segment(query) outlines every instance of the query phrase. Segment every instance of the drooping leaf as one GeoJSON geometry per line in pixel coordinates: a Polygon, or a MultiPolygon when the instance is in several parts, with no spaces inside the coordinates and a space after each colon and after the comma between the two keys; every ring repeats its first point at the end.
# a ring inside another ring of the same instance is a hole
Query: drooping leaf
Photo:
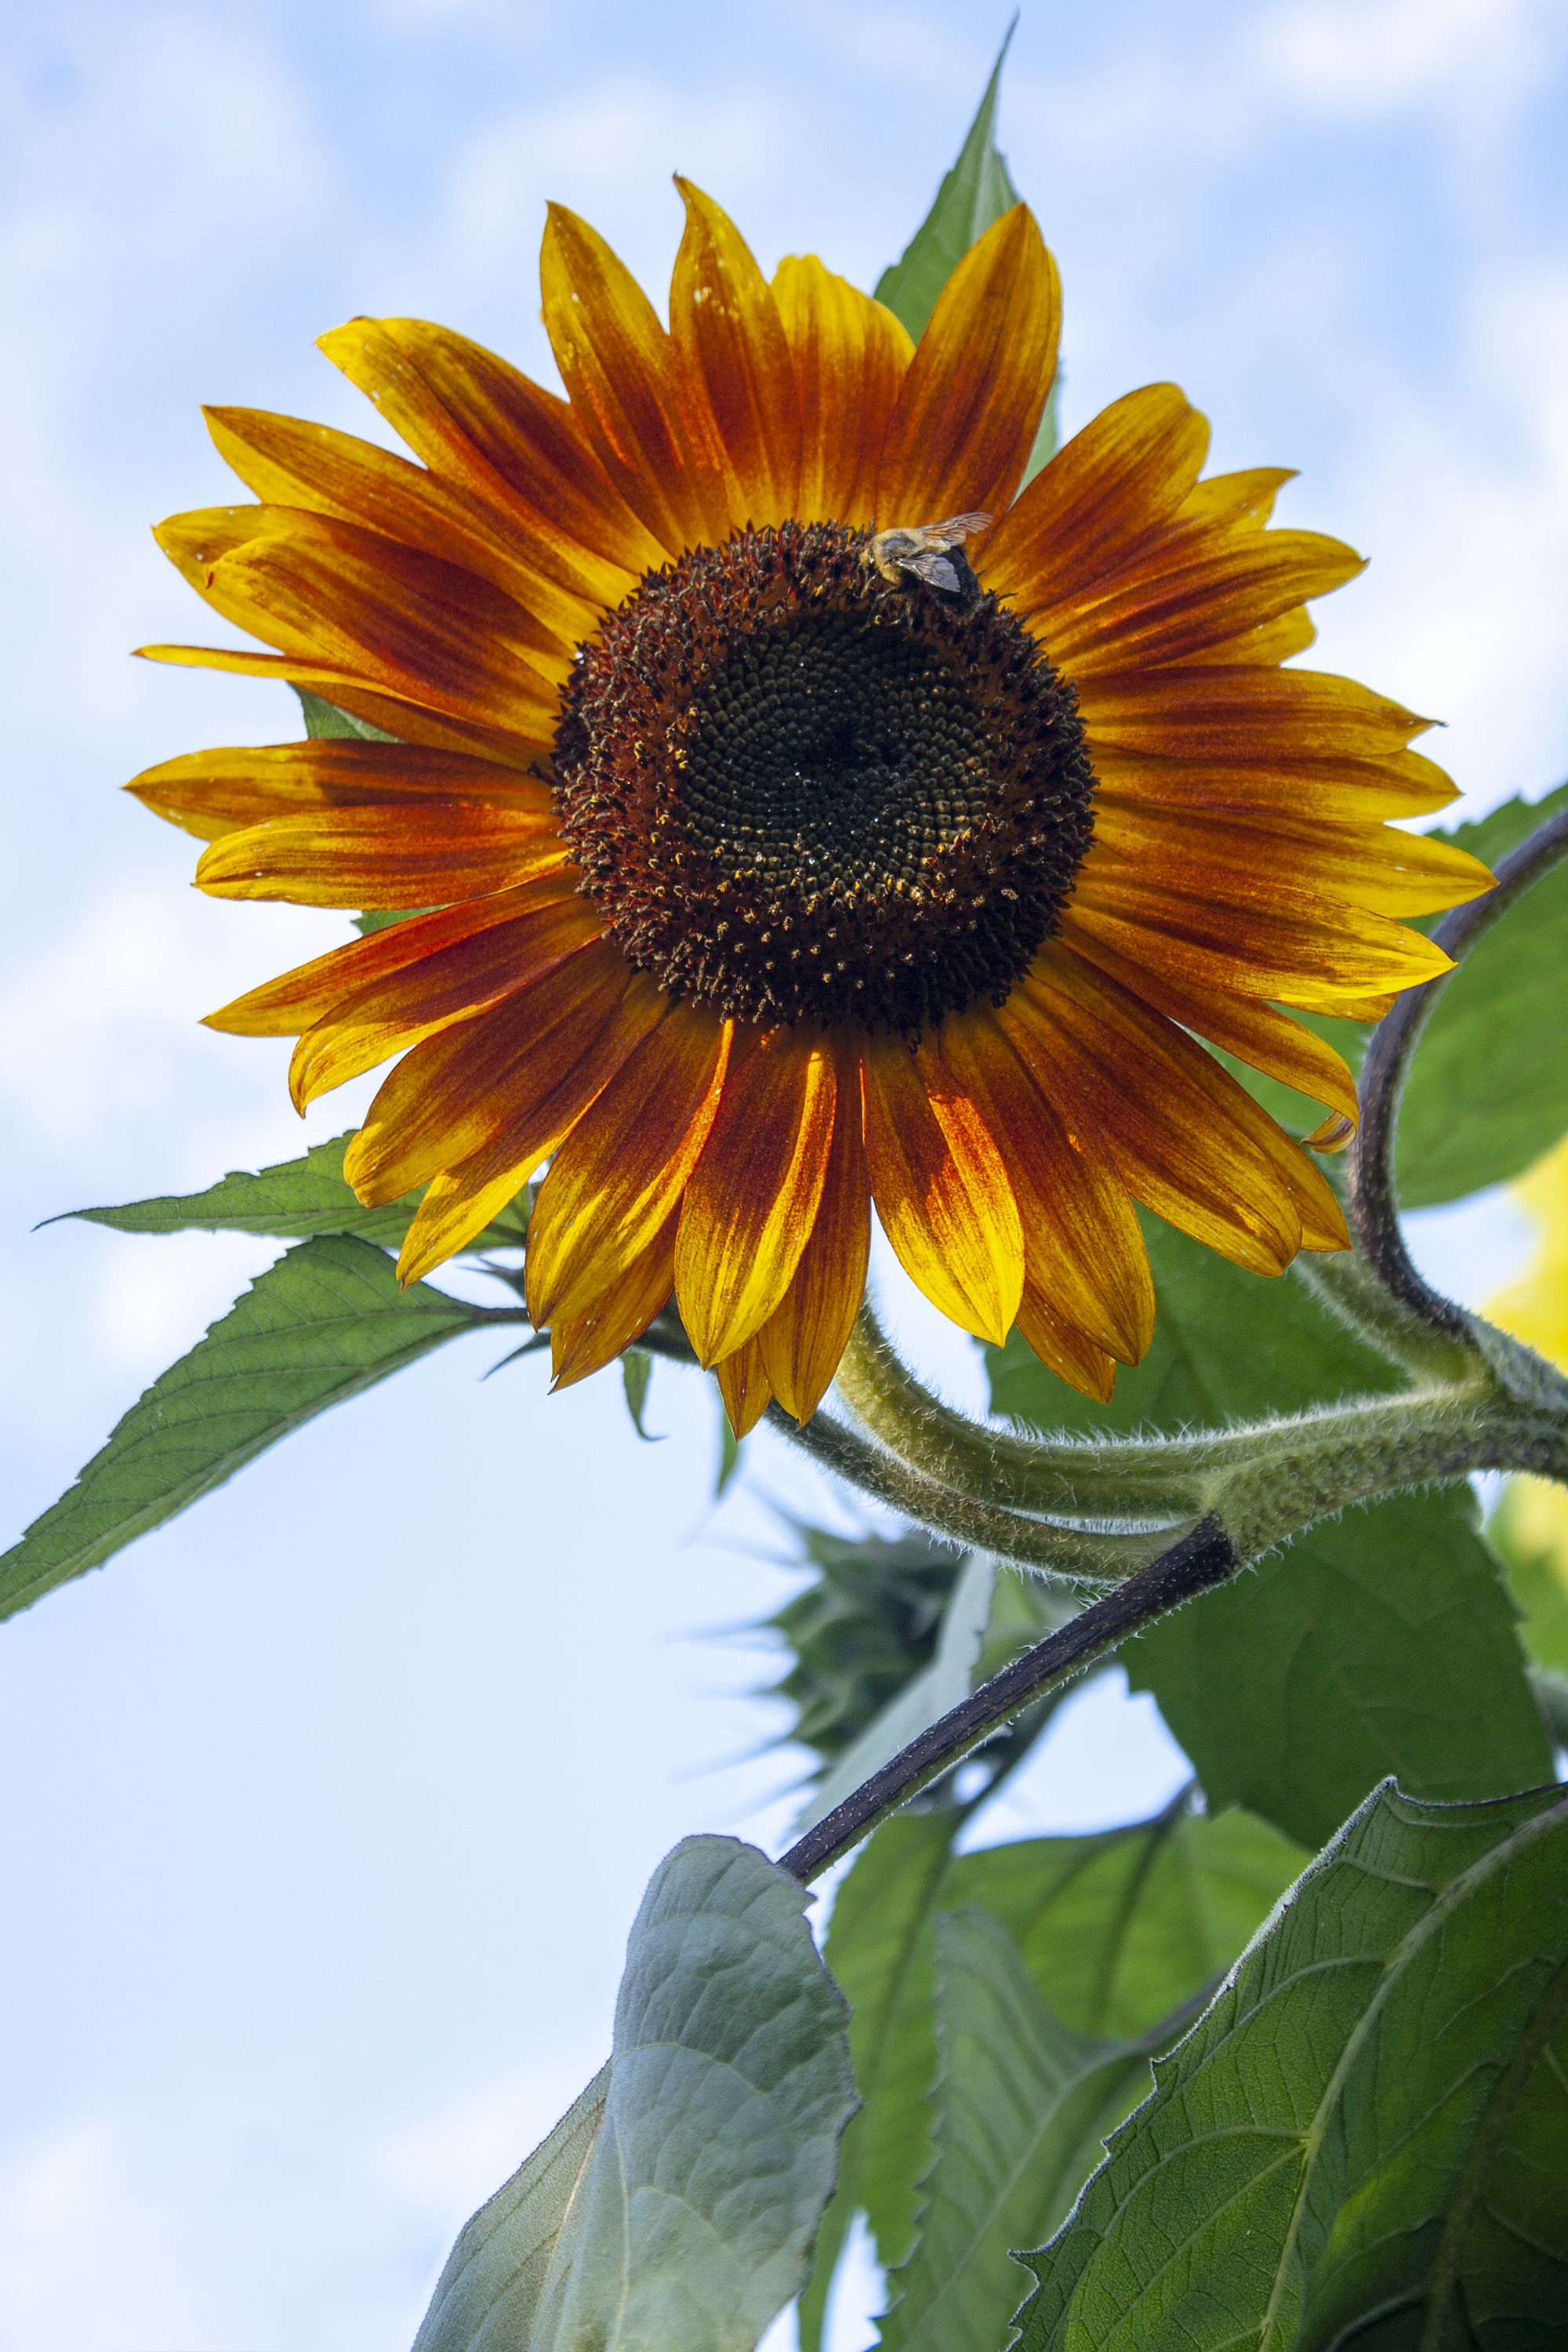
{"type": "MultiPolygon", "coordinates": [[[[1398,1190],[1403,1204],[1415,1208],[1447,1202],[1519,1174],[1568,1129],[1568,1059],[1562,1044],[1562,1002],[1568,961],[1568,864],[1561,864],[1534,885],[1472,950],[1446,984],[1412,1063],[1401,1106],[1397,1144],[1398,1190]]],[[[1533,803],[1515,800],[1446,836],[1492,865],[1568,803],[1568,784],[1533,803]]]]}
{"type": "Polygon", "coordinates": [[[1156,2068],[1156,2093],[1124,2123],[1061,2232],[1031,2262],[1040,2284],[1025,2315],[1022,2352],[1247,2344],[1277,2352],[1340,2346],[1508,2348],[1560,2345],[1568,2295],[1568,1796],[1555,1786],[1487,1805],[1424,1806],[1386,1786],[1374,1793],[1310,1869],[1191,2035],[1156,2068]]]}
{"type": "Polygon", "coordinates": [[[1005,37],[978,110],[953,166],[944,176],[932,206],[899,261],[883,271],[875,289],[876,299],[891,310],[917,341],[922,333],[938,298],[956,265],[982,235],[1020,199],[994,139],[1002,68],[1016,22],[1016,16],[1005,37]]]}
{"type": "MultiPolygon", "coordinates": [[[[203,1192],[70,1212],[75,1217],[131,1234],[163,1234],[190,1230],[226,1231],[299,1240],[323,1234],[349,1234],[394,1250],[400,1245],[423,1193],[421,1190],[383,1208],[363,1208],[341,1171],[351,1131],[312,1147],[300,1158],[251,1172],[232,1171],[203,1192]]],[[[529,1196],[525,1191],[469,1245],[473,1251],[521,1247],[526,1240],[529,1196]]]]}
{"type": "Polygon", "coordinates": [[[465,2224],[445,2265],[412,2352],[520,2352],[530,2344],[539,2303],[561,2233],[600,2131],[610,2079],[606,2063],[539,2147],[465,2224]]]}
{"type": "Polygon", "coordinates": [[[816,2269],[800,2310],[802,2352],[816,2352],[830,2277],[856,2209],[866,2210],[882,2263],[891,2270],[908,2260],[914,2240],[920,2183],[931,2160],[930,2091],[938,2064],[932,2021],[934,1922],[941,1913],[978,1903],[1014,1938],[1037,1992],[1072,2032],[1134,2041],[1220,1974],[1300,1869],[1306,1856],[1268,1825],[1239,1813],[1196,1818],[1177,1804],[1143,1825],[1089,1836],[1022,1841],[953,1857],[952,1842],[968,1816],[961,1807],[899,1815],[877,1831],[837,1890],[826,1946],[828,1962],[851,2004],[851,2048],[864,2106],[847,2137],[840,2189],[825,2221],[816,2269]]]}
{"type": "Polygon", "coordinates": [[[736,1438],[730,1423],[727,1411],[721,1399],[719,1416],[719,1432],[720,1450],[714,1486],[714,1499],[721,1499],[740,1469],[744,1441],[736,1438]]]}
{"type": "Polygon", "coordinates": [[[1111,2042],[1077,2033],[1061,2022],[1042,1999],[1009,1935],[987,1911],[973,1905],[940,1919],[936,1927],[934,2025],[940,2063],[931,2098],[935,2159],[921,2189],[920,2232],[910,2261],[888,2279],[890,2306],[880,2326],[883,2352],[997,2352],[1029,2281],[1011,2249],[1036,2244],[1058,2224],[1101,2154],[1103,2137],[1149,2085],[1149,2058],[1161,2042],[1111,2042]]]}
{"type": "MultiPolygon", "coordinates": [[[[1533,1784],[1550,1769],[1507,1595],[1462,1489],[1404,1496],[1321,1525],[1253,1571],[1154,1625],[1121,1655],[1134,1687],[1150,1690],[1194,1763],[1214,1806],[1241,1802],[1312,1847],[1389,1771],[1417,1796],[1479,1796],[1533,1784]]],[[[1396,1386],[1399,1376],[1333,1319],[1299,1280],[1255,1277],[1152,1219],[1146,1227],[1159,1303],[1154,1339],[1142,1366],[1121,1374],[1110,1405],[1083,1400],[1038,1363],[1016,1336],[990,1358],[994,1408],[1037,1425],[1072,1430],[1210,1427],[1396,1386]]]]}
{"type": "Polygon", "coordinates": [[[392,1262],[382,1251],[351,1236],[320,1236],[292,1249],[266,1273],[189,1353],[159,1377],[124,1417],[66,1495],[41,1516],[0,1561],[0,1615],[9,1615],[88,1570],[208,1492],[293,1429],[488,1318],[485,1312],[421,1283],[400,1291],[392,1262]]]}
{"type": "Polygon", "coordinates": [[[617,2004],[611,2065],[527,2166],[468,2225],[455,2248],[415,2347],[428,2352],[749,2352],[802,2282],[820,2214],[833,2188],[839,2139],[855,2105],[843,2000],[823,1967],[805,1920],[805,1890],[752,1848],[725,1837],[688,1838],[656,1870],[633,1927],[617,2004]]]}
{"type": "Polygon", "coordinates": [[[628,1348],[620,1358],[625,1398],[628,1412],[637,1435],[647,1443],[656,1442],[645,1426],[643,1413],[650,1383],[653,1360],[646,1349],[628,1348]]]}

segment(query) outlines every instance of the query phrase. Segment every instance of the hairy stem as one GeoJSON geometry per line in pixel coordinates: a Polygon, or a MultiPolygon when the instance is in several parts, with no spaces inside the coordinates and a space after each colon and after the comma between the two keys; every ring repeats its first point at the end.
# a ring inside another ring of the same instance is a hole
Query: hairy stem
{"type": "Polygon", "coordinates": [[[1204,1510],[1200,1489],[1191,1461],[1163,1443],[1033,1440],[969,1418],[929,1391],[892,1349],[868,1301],[864,1305],[837,1374],[838,1391],[853,1412],[883,1444],[959,1492],[984,1495],[1015,1509],[1067,1514],[1077,1518],[1148,1519],[1171,1525],[1192,1521],[1204,1510]]]}
{"type": "MultiPolygon", "coordinates": [[[[918,1465],[873,1444],[821,1410],[801,1425],[775,1403],[768,1407],[768,1423],[822,1466],[883,1505],[964,1547],[988,1550],[1012,1562],[1058,1576],[1100,1583],[1116,1580],[1145,1564],[1163,1540],[1162,1534],[1108,1533],[1059,1527],[1006,1507],[982,1495],[967,1494],[947,1486],[918,1465]]],[[[691,1366],[698,1361],[684,1334],[659,1317],[637,1343],[647,1350],[691,1366]]]]}
{"type": "MultiPolygon", "coordinates": [[[[1359,1247],[1389,1293],[1424,1323],[1461,1341],[1468,1338],[1471,1321],[1463,1309],[1434,1290],[1415,1270],[1400,1231],[1394,1182],[1394,1151],[1400,1097],[1413,1052],[1451,974],[1445,974],[1401,996],[1373,1033],[1360,1080],[1361,1124],[1350,1155],[1349,1216],[1359,1247]]],[[[1493,890],[1451,911],[1433,931],[1433,940],[1457,962],[1540,879],[1568,853],[1568,809],[1552,817],[1500,863],[1493,890]]]]}

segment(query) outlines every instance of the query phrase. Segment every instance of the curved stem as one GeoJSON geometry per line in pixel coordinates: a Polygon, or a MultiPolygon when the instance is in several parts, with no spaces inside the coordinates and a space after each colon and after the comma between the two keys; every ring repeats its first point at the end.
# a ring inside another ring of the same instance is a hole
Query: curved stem
{"type": "MultiPolygon", "coordinates": [[[[1417,1272],[1405,1247],[1395,1204],[1393,1160],[1400,1095],[1415,1048],[1451,972],[1402,995],[1373,1033],[1360,1079],[1361,1125],[1350,1155],[1349,1215],[1358,1244],[1390,1293],[1427,1326],[1465,1340],[1470,1327],[1464,1310],[1432,1288],[1417,1272]]],[[[1451,911],[1432,933],[1433,940],[1458,963],[1467,952],[1531,887],[1568,853],[1568,809],[1552,817],[1500,863],[1493,890],[1451,911]]]]}
{"type": "Polygon", "coordinates": [[[1215,1519],[1203,1521],[1159,1556],[999,1673],[928,1729],[814,1826],[780,1858],[780,1866],[805,1884],[820,1875],[902,1804],[958,1761],[1005,1721],[1154,1619],[1238,1572],[1243,1558],[1215,1519]]]}
{"type": "MultiPolygon", "coordinates": [[[[820,1409],[802,1425],[775,1403],[768,1407],[768,1423],[822,1466],[877,1501],[964,1547],[988,1550],[1011,1562],[1054,1575],[1100,1583],[1121,1579],[1146,1563],[1163,1539],[1161,1534],[1135,1535],[1061,1528],[943,1485],[919,1466],[869,1442],[820,1409]]],[[[698,1360],[685,1335],[661,1316],[637,1343],[650,1352],[695,1367],[698,1360]]]]}
{"type": "Polygon", "coordinates": [[[867,1300],[837,1373],[837,1388],[851,1410],[883,1444],[959,1492],[985,1496],[1016,1509],[1125,1521],[1144,1518],[1169,1526],[1196,1519],[1205,1508],[1196,1470],[1189,1454],[1166,1443],[1032,1440],[971,1419],[931,1394],[897,1355],[867,1300]]]}

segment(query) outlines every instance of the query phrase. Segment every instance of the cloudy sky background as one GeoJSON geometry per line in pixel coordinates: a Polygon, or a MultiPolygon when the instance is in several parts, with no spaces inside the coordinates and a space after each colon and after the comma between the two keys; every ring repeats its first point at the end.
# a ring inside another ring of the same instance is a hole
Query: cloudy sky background
{"type": "MultiPolygon", "coordinates": [[[[755,1446],[745,1492],[711,1513],[712,1400],[672,1371],[655,1378],[652,1448],[631,1438],[612,1379],[547,1403],[536,1366],[480,1384],[487,1346],[468,1341],[307,1431],[171,1528],[3,1630],[5,2104],[0,2116],[0,2352],[392,2352],[407,2342],[454,2229],[554,2118],[602,2057],[625,1932],[649,1868],[689,1828],[783,1836],[789,1754],[752,1755],[776,1732],[763,1653],[710,1637],[779,1603],[767,1498],[815,1499],[784,1452],[755,1446]]],[[[147,536],[151,520],[232,494],[196,413],[203,399],[272,407],[375,435],[374,415],[311,346],[317,332],[360,310],[442,318],[548,378],[534,264],[546,195],[583,209],[657,289],[679,236],[678,167],[733,208],[764,262],[805,248],[868,284],[913,230],[965,125],[1009,12],[1001,0],[568,6],[556,0],[58,2],[0,35],[0,291],[10,349],[0,380],[6,822],[0,932],[0,1450],[6,1537],[54,1497],[124,1407],[273,1255],[240,1239],[152,1242],[36,1222],[65,1207],[189,1187],[300,1150],[279,1049],[200,1030],[202,1011],[343,935],[338,917],[209,903],[189,891],[191,845],[113,793],[125,776],[187,747],[298,733],[280,688],[133,663],[131,646],[213,631],[147,536]]],[[[1568,240],[1563,201],[1568,16],[1551,0],[1031,1],[1008,69],[1002,143],[1063,265],[1068,430],[1130,385],[1173,376],[1214,418],[1215,465],[1297,464],[1282,515],[1353,541],[1373,567],[1323,610],[1319,655],[1449,723],[1432,746],[1482,807],[1558,782],[1568,744],[1562,624],[1568,585],[1568,240]]],[[[1107,1696],[1068,1710],[1005,1826],[1095,1826],[1157,1802],[1183,1769],[1151,1709],[1107,1696]]],[[[1484,1296],[1521,1247],[1505,1203],[1423,1220],[1422,1250],[1464,1296],[1484,1296]]],[[[918,1317],[910,1325],[956,1392],[973,1392],[972,1361],[918,1317]]],[[[312,1112],[311,1140],[351,1122],[365,1090],[312,1112]]],[[[869,2340],[847,2302],[839,2352],[869,2340]]]]}

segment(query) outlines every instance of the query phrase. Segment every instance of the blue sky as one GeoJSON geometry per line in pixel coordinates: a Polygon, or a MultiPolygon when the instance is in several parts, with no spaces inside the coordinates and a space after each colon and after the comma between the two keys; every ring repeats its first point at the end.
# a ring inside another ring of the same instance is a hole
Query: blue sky
{"type": "MultiPolygon", "coordinates": [[[[486,1348],[471,1340],[313,1427],[171,1528],[2,1632],[7,1937],[0,2160],[0,2352],[363,2352],[406,2342],[452,2231],[598,2064],[626,1928],[652,1864],[688,1828],[781,1833],[787,1756],[728,1766],[773,1735],[761,1654],[708,1637],[778,1604],[765,1498],[812,1496],[784,1453],[758,1446],[745,1493],[711,1514],[712,1402],[670,1372],[654,1384],[655,1447],[635,1443],[610,1380],[549,1402],[530,1366],[480,1384],[486,1348]]],[[[962,133],[1009,12],[1004,5],[539,5],[537,0],[253,0],[247,8],[61,0],[0,34],[0,275],[10,349],[0,380],[7,855],[0,879],[0,1089],[10,1143],[0,1170],[0,1441],[8,1533],[52,1498],[145,1381],[194,1339],[271,1253],[232,1238],[153,1243],[35,1222],[68,1206],[178,1188],[301,1149],[277,1050],[199,1029],[209,1006],[342,936],[334,916],[205,902],[189,890],[190,845],[113,793],[137,769],[190,747],[298,732],[280,689],[132,663],[130,646],[212,630],[147,536],[162,514],[230,496],[197,404],[229,400],[377,431],[312,338],[359,310],[438,317],[547,374],[534,269],[545,196],[584,210],[658,290],[679,236],[678,168],[731,206],[765,262],[806,248],[868,283],[910,234],[962,133]]],[[[1449,722],[1434,747],[1480,806],[1559,781],[1568,723],[1561,642],[1568,574],[1568,237],[1563,199],[1568,17],[1550,0],[1104,0],[1074,9],[1031,0],[1009,64],[1001,140],[1063,266],[1067,428],[1131,385],[1173,376],[1213,417],[1215,463],[1300,466],[1281,513],[1357,543],[1373,567],[1324,609],[1317,655],[1449,722]]],[[[1138,1811],[1181,1769],[1148,1709],[1100,1702],[1068,1716],[1018,1801],[1032,1822],[1076,1826],[1138,1811]]],[[[1518,1251],[1508,1211],[1489,1204],[1426,1223],[1422,1245],[1458,1288],[1480,1296],[1518,1251]]],[[[917,1316],[910,1329],[954,1391],[973,1392],[970,1359],[917,1316]]],[[[364,1091],[313,1111],[310,1139],[351,1123],[364,1091]]]]}

